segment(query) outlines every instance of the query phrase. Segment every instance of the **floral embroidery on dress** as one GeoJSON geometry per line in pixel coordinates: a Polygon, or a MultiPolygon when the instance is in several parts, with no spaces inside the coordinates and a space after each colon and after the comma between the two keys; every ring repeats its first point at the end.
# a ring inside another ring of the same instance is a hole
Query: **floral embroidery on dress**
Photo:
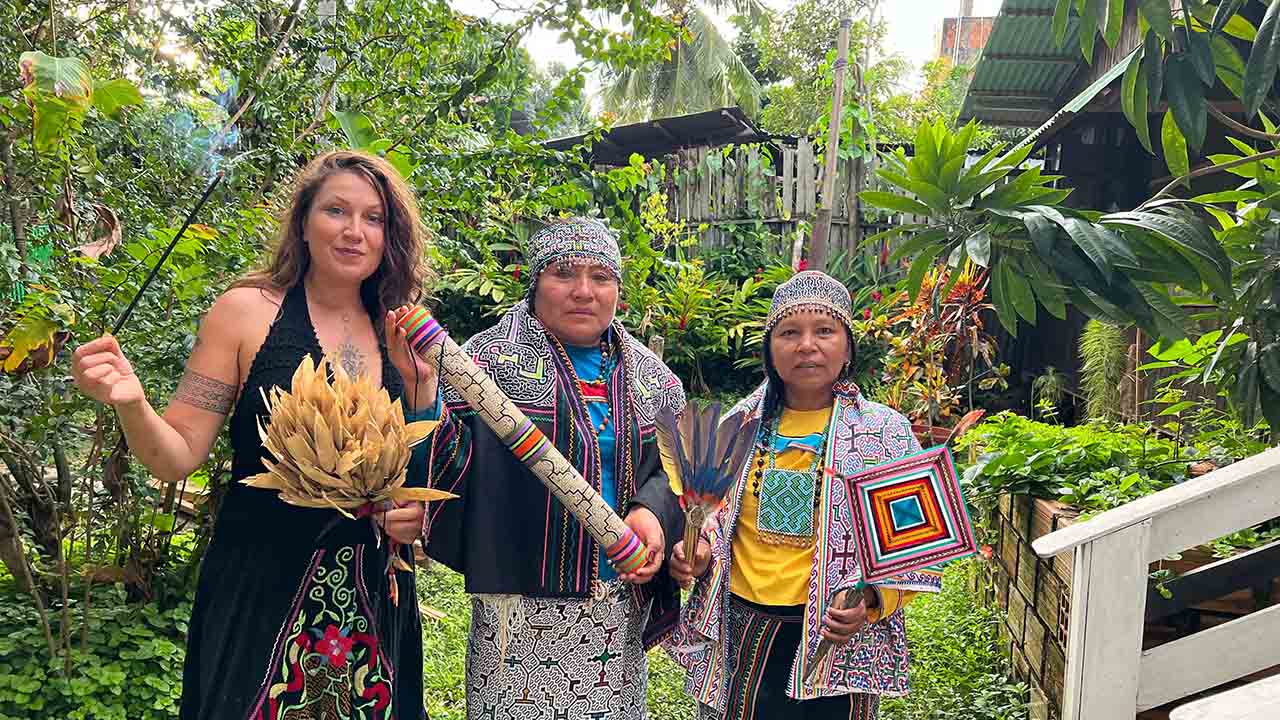
{"type": "Polygon", "coordinates": [[[334,552],[317,551],[295,599],[294,609],[276,645],[269,677],[250,716],[251,720],[392,720],[392,672],[381,650],[363,582],[363,546],[346,546],[334,552]]]}

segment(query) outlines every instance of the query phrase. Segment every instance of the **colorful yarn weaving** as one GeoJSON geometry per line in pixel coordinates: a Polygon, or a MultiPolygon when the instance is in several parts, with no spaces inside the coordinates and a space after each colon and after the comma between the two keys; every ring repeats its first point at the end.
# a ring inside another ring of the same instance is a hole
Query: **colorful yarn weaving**
{"type": "Polygon", "coordinates": [[[634,572],[639,569],[645,564],[647,557],[646,548],[637,535],[628,529],[629,535],[621,539],[614,545],[606,548],[605,552],[610,562],[618,572],[623,574],[634,572]]]}
{"type": "Polygon", "coordinates": [[[583,526],[604,550],[610,562],[621,575],[634,572],[645,564],[649,552],[643,543],[599,494],[563,456],[555,446],[449,336],[425,308],[416,307],[402,313],[397,320],[397,326],[404,329],[411,346],[424,358],[437,365],[441,380],[450,384],[477,414],[583,526]]]}

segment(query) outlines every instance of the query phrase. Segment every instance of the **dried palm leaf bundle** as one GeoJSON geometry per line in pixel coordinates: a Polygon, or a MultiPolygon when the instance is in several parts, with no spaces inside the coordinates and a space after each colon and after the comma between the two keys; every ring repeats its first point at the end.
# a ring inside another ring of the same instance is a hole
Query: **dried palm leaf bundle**
{"type": "MultiPolygon", "coordinates": [[[[295,371],[288,391],[273,386],[269,394],[261,390],[269,415],[265,427],[260,417],[258,425],[260,438],[275,460],[262,460],[267,471],[241,480],[248,486],[279,491],[282,500],[299,507],[332,508],[349,518],[369,516],[393,503],[442,500],[457,496],[434,488],[404,487],[412,448],[429,437],[439,421],[405,422],[401,402],[391,400],[385,389],[374,385],[368,376],[351,377],[340,364],[324,358],[317,365],[308,354],[295,371]]],[[[393,551],[391,557],[399,569],[410,569],[393,551]]]]}

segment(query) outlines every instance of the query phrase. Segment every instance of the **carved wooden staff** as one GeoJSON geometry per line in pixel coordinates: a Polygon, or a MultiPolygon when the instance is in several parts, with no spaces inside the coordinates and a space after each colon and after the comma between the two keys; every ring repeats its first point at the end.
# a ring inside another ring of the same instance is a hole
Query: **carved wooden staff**
{"type": "Polygon", "coordinates": [[[449,383],[503,442],[557,498],[603,548],[611,564],[621,574],[633,573],[645,564],[649,552],[644,544],[553,444],[451,338],[425,308],[415,307],[398,318],[397,325],[404,329],[412,347],[422,356],[438,363],[438,371],[442,380],[449,383]],[[441,345],[441,351],[429,353],[430,348],[441,345]]]}

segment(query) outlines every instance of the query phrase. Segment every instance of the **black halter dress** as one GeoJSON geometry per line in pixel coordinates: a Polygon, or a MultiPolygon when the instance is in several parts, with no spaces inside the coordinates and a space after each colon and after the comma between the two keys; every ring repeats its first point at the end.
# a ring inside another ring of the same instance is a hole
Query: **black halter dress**
{"type": "MultiPolygon", "coordinates": [[[[234,479],[217,517],[213,537],[202,564],[189,632],[180,716],[182,720],[422,720],[422,637],[412,573],[397,572],[399,604],[390,601],[386,542],[378,542],[369,519],[347,519],[334,510],[300,508],[282,502],[276,492],[240,485],[239,480],[263,471],[262,457],[269,457],[258,436],[257,419],[267,415],[260,388],[289,387],[293,373],[306,353],[318,361],[323,353],[310,318],[304,288],[300,282],[287,293],[280,312],[254,360],[230,422],[234,479]]],[[[382,383],[393,399],[400,397],[404,384],[382,349],[382,383]]],[[[405,561],[413,563],[408,547],[400,549],[405,561]]]]}

